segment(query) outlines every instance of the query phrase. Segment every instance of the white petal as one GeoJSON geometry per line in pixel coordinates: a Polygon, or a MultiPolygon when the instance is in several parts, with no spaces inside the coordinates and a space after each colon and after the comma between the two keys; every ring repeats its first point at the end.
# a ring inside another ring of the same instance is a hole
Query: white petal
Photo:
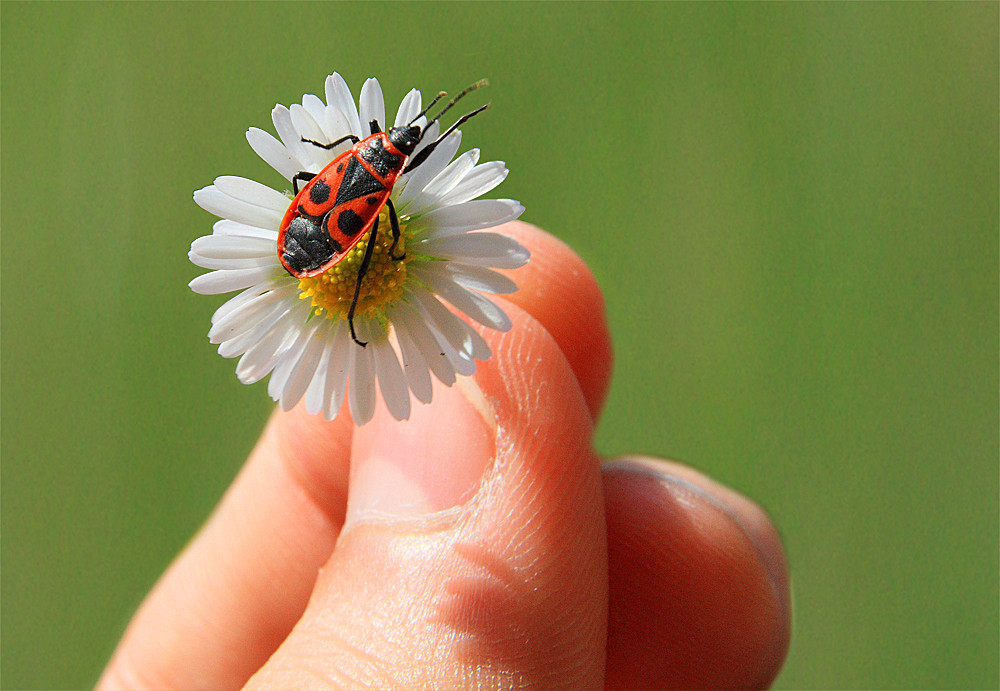
{"type": "MultiPolygon", "coordinates": [[[[461,143],[461,132],[455,132],[440,144],[421,165],[406,176],[405,187],[395,201],[398,211],[402,211],[406,205],[420,193],[430,181],[444,169],[454,156],[461,143]]],[[[428,130],[428,137],[437,123],[428,130]]],[[[418,147],[414,154],[419,152],[422,147],[418,147]]]]}
{"type": "Polygon", "coordinates": [[[283,194],[258,182],[237,176],[219,176],[213,181],[216,188],[225,194],[245,203],[260,207],[284,214],[290,204],[290,200],[283,194]]]}
{"type": "MultiPolygon", "coordinates": [[[[193,248],[188,253],[189,260],[196,265],[204,268],[215,269],[238,269],[277,265],[277,259],[270,247],[274,244],[269,242],[269,248],[262,251],[255,247],[238,249],[234,248],[204,247],[200,250],[193,248]]],[[[206,236],[210,237],[225,237],[223,236],[206,236]]]]}
{"type": "Polygon", "coordinates": [[[266,240],[257,240],[261,245],[248,245],[250,238],[239,238],[213,235],[200,238],[193,243],[188,255],[190,261],[200,267],[212,269],[240,269],[275,265],[277,261],[273,242],[266,240]],[[201,241],[227,239],[234,241],[229,244],[211,244],[201,241]]]}
{"type": "Polygon", "coordinates": [[[480,151],[477,147],[464,153],[453,161],[437,176],[428,184],[423,192],[437,195],[450,190],[470,172],[474,169],[480,158],[480,151]]]}
{"type": "Polygon", "coordinates": [[[414,290],[409,293],[409,297],[425,317],[428,327],[444,338],[444,342],[440,345],[449,345],[456,351],[471,357],[473,350],[469,327],[452,313],[432,295],[424,290],[414,290]]]}
{"type": "Polygon", "coordinates": [[[403,372],[406,378],[408,388],[419,401],[426,404],[431,401],[433,391],[427,363],[419,348],[406,330],[399,322],[393,321],[395,339],[400,351],[403,372]]]}
{"type": "Polygon", "coordinates": [[[336,417],[342,406],[346,390],[345,386],[350,364],[349,360],[350,356],[348,348],[357,346],[350,339],[348,325],[342,320],[338,320],[331,325],[332,339],[329,349],[325,352],[323,357],[328,359],[324,395],[324,416],[331,421],[336,417]]]}
{"type": "Polygon", "coordinates": [[[327,106],[319,97],[313,94],[305,94],[302,100],[302,106],[317,124],[323,134],[323,138],[318,141],[333,141],[332,132],[328,131],[325,126],[327,117],[326,112],[327,106]]]}
{"type": "Polygon", "coordinates": [[[467,326],[470,332],[471,339],[473,348],[472,355],[475,359],[482,361],[488,360],[491,355],[491,350],[489,346],[479,333],[475,330],[467,326]]]}
{"type": "Polygon", "coordinates": [[[317,363],[324,344],[315,335],[326,319],[320,318],[313,318],[302,331],[293,345],[283,355],[281,360],[275,369],[268,384],[268,392],[274,400],[278,401],[284,411],[290,410],[300,400],[316,372],[317,363]]]}
{"type": "Polygon", "coordinates": [[[290,153],[303,164],[303,171],[318,172],[322,167],[321,161],[317,160],[317,152],[327,153],[325,151],[314,146],[301,141],[302,135],[295,129],[289,109],[281,105],[276,105],[272,111],[272,118],[277,134],[290,153]]]}
{"type": "Polygon", "coordinates": [[[219,270],[238,270],[262,267],[272,267],[276,262],[270,257],[251,257],[231,258],[207,257],[195,252],[189,251],[188,256],[190,261],[197,266],[208,269],[219,270]]]}
{"type": "Polygon", "coordinates": [[[412,89],[402,100],[398,109],[396,117],[393,124],[394,127],[399,127],[407,125],[421,110],[421,95],[420,91],[416,89],[412,89]]]}
{"type": "Polygon", "coordinates": [[[512,238],[503,234],[488,232],[471,232],[432,238],[413,243],[414,250],[428,256],[452,259],[479,266],[489,266],[494,268],[509,269],[517,268],[524,265],[530,257],[529,251],[512,238]]]}
{"type": "Polygon", "coordinates": [[[269,239],[240,237],[223,235],[210,235],[198,238],[192,242],[191,251],[206,258],[231,258],[268,257],[275,253],[275,243],[269,239]]]}
{"type": "MultiPolygon", "coordinates": [[[[423,314],[416,308],[411,305],[398,300],[389,310],[389,317],[397,328],[397,333],[401,340],[408,338],[420,353],[429,368],[441,382],[449,387],[456,381],[454,368],[441,349],[437,339],[427,326],[423,314]]],[[[418,391],[414,390],[415,396],[418,391]]]]}
{"type": "Polygon", "coordinates": [[[216,222],[213,226],[213,235],[255,238],[266,239],[272,243],[276,243],[278,236],[277,231],[252,226],[225,219],[216,222]]]}
{"type": "Polygon", "coordinates": [[[472,171],[478,161],[480,153],[478,149],[473,149],[463,154],[449,164],[445,169],[429,182],[422,192],[407,206],[407,213],[411,215],[417,215],[432,207],[440,206],[449,193],[466,175],[472,171]]]}
{"type": "Polygon", "coordinates": [[[438,294],[454,307],[482,325],[504,332],[509,331],[512,327],[512,322],[503,310],[490,300],[475,292],[467,290],[454,283],[445,281],[440,283],[437,290],[438,294]]]}
{"type": "Polygon", "coordinates": [[[329,328],[332,320],[324,319],[324,324],[320,327],[318,335],[321,340],[321,349],[317,359],[315,371],[307,387],[304,397],[304,407],[311,416],[321,413],[323,409],[323,393],[328,361],[326,354],[331,344],[329,328]]]}
{"type": "Polygon", "coordinates": [[[217,319],[213,318],[213,325],[208,334],[211,343],[220,343],[230,340],[246,332],[267,318],[280,304],[285,303],[285,309],[294,304],[296,288],[291,287],[283,289],[268,291],[229,309],[223,316],[217,319]]]}
{"type": "Polygon", "coordinates": [[[459,204],[435,209],[413,220],[408,227],[411,233],[427,229],[427,236],[449,235],[461,232],[489,228],[515,219],[523,213],[524,207],[516,201],[507,199],[487,199],[469,201],[459,204]]]}
{"type": "Polygon", "coordinates": [[[303,305],[288,311],[268,330],[258,342],[244,353],[236,368],[236,374],[240,381],[246,384],[251,384],[260,380],[272,370],[281,355],[295,340],[304,326],[309,306],[303,305]]]}
{"type": "Polygon", "coordinates": [[[333,332],[332,327],[334,323],[332,319],[323,319],[323,323],[320,327],[316,335],[320,342],[321,348],[317,361],[314,374],[308,385],[304,398],[304,405],[307,412],[311,415],[320,414],[323,410],[325,401],[324,393],[329,357],[329,351],[333,344],[333,332]]]}
{"type": "MultiPolygon", "coordinates": [[[[352,343],[349,347],[350,359],[350,369],[348,385],[348,395],[350,411],[355,424],[362,425],[370,421],[374,413],[375,401],[374,368],[371,351],[352,343]]],[[[356,330],[360,339],[369,340],[367,320],[362,319],[355,322],[356,330]]]]}
{"type": "Polygon", "coordinates": [[[219,270],[210,272],[197,277],[188,284],[192,291],[203,295],[217,294],[242,290],[251,286],[277,277],[278,269],[271,265],[261,267],[233,270],[219,270]]]}
{"type": "Polygon", "coordinates": [[[215,215],[249,225],[257,227],[277,229],[283,216],[282,212],[245,202],[224,193],[213,185],[199,190],[194,193],[194,199],[199,206],[215,215]]]}
{"type": "Polygon", "coordinates": [[[428,320],[427,325],[434,337],[439,343],[440,350],[450,365],[458,375],[470,376],[476,372],[476,364],[472,355],[465,352],[456,350],[444,337],[437,328],[433,321],[428,320]]]}
{"type": "MultiPolygon", "coordinates": [[[[300,138],[304,138],[324,144],[330,143],[321,126],[303,106],[294,103],[289,110],[292,123],[300,138]]],[[[331,151],[323,149],[312,144],[304,142],[304,146],[309,147],[312,152],[313,160],[323,166],[333,159],[331,151]]]]}
{"type": "Polygon", "coordinates": [[[427,327],[434,333],[439,344],[458,374],[470,375],[475,372],[476,366],[474,359],[485,360],[490,356],[489,346],[476,331],[446,308],[431,294],[424,290],[412,290],[406,294],[425,318],[427,327]]]}
{"type": "Polygon", "coordinates": [[[292,372],[307,344],[311,331],[318,326],[318,322],[314,320],[303,325],[295,334],[290,345],[283,349],[275,364],[268,383],[268,394],[274,400],[280,402],[282,397],[284,387],[288,377],[292,372]]]}
{"type": "Polygon", "coordinates": [[[294,371],[290,376],[284,392],[283,402],[288,399],[298,402],[303,396],[314,379],[324,380],[323,374],[319,369],[320,358],[325,349],[327,328],[329,320],[321,317],[320,327],[314,332],[294,371]]]}
{"type": "MultiPolygon", "coordinates": [[[[325,113],[326,120],[324,127],[332,133],[327,139],[328,143],[342,139],[349,134],[353,134],[353,132],[347,118],[340,109],[334,106],[327,106],[325,113]]],[[[353,146],[353,141],[347,140],[328,151],[328,155],[331,161],[353,146]]]]}
{"type": "Polygon", "coordinates": [[[270,281],[252,286],[235,296],[229,299],[218,308],[211,318],[211,322],[213,325],[219,322],[234,310],[240,307],[256,297],[275,288],[283,287],[287,282],[280,278],[277,278],[270,281]]]}
{"type": "Polygon", "coordinates": [[[479,294],[464,288],[455,283],[446,272],[415,264],[409,267],[414,276],[427,285],[430,289],[457,309],[481,324],[500,331],[507,331],[512,327],[512,323],[507,315],[498,306],[479,294]]]}
{"type": "MultiPolygon", "coordinates": [[[[410,417],[411,405],[407,383],[394,350],[384,333],[374,334],[367,347],[372,349],[376,375],[383,400],[387,409],[396,420],[406,420],[410,417]]],[[[382,328],[376,327],[380,333],[382,328]]]]}
{"type": "Polygon", "coordinates": [[[498,294],[508,294],[516,292],[518,288],[517,284],[506,276],[486,268],[452,261],[444,262],[442,268],[449,273],[455,282],[467,288],[483,292],[498,294]]]}
{"type": "Polygon", "coordinates": [[[362,134],[360,126],[357,107],[354,102],[351,92],[341,75],[336,72],[327,77],[325,85],[325,93],[328,104],[337,108],[346,116],[350,130],[342,134],[352,133],[359,136],[362,134]]]}
{"type": "Polygon", "coordinates": [[[384,130],[386,126],[384,100],[381,86],[376,78],[368,78],[361,89],[359,104],[359,117],[361,126],[364,131],[363,138],[371,134],[369,124],[373,120],[377,120],[379,127],[384,130]]]}
{"type": "Polygon", "coordinates": [[[490,191],[500,184],[506,178],[508,171],[503,161],[491,161],[477,166],[470,172],[450,190],[441,196],[439,204],[443,206],[453,206],[472,200],[490,191]]]}
{"type": "Polygon", "coordinates": [[[296,173],[305,169],[304,164],[296,157],[279,141],[269,133],[256,127],[250,127],[246,134],[247,140],[253,150],[267,163],[286,179],[290,180],[296,173]]]}
{"type": "Polygon", "coordinates": [[[280,319],[291,311],[292,305],[285,303],[274,305],[271,312],[265,315],[247,331],[219,344],[218,352],[220,356],[227,358],[238,357],[261,341],[280,319]]]}

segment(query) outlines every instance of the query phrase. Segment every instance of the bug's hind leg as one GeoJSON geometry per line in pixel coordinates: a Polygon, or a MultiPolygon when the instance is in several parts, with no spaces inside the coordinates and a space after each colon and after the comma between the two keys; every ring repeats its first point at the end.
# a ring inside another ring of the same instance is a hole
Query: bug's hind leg
{"type": "Polygon", "coordinates": [[[393,241],[389,251],[390,258],[396,261],[404,260],[406,256],[405,251],[401,256],[396,256],[395,252],[401,236],[397,213],[391,199],[385,200],[389,210],[389,216],[391,225],[393,241]]]}
{"type": "Polygon", "coordinates": [[[370,236],[362,262],[359,270],[352,302],[349,310],[348,317],[350,331],[353,341],[364,348],[368,343],[359,340],[356,334],[353,319],[359,298],[362,282],[369,268],[375,245],[379,222],[377,216],[372,227],[370,236]]]}

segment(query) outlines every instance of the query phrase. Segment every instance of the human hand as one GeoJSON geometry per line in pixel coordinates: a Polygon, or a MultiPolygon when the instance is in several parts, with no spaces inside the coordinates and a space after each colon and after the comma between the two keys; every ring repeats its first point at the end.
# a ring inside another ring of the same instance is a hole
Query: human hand
{"type": "Polygon", "coordinates": [[[355,429],[346,410],[332,423],[297,409],[275,413],[248,461],[204,528],[170,567],[140,608],[99,683],[99,688],[382,688],[519,687],[558,688],[765,687],[776,676],[788,647],[790,622],[787,569],[777,532],[761,509],[743,497],[680,465],[650,458],[624,458],[600,465],[590,439],[610,381],[611,349],[600,291],[583,262],[558,240],[523,222],[502,229],[531,250],[532,261],[514,274],[522,290],[503,298],[515,327],[505,334],[483,330],[494,355],[471,377],[450,388],[436,386],[432,405],[415,405],[410,421],[398,423],[380,408],[371,423],[355,429]]]}

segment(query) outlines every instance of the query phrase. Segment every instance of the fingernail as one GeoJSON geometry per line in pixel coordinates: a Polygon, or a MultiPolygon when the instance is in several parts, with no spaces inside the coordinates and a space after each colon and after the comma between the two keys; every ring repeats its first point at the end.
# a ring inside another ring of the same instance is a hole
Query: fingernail
{"type": "Polygon", "coordinates": [[[609,465],[632,469],[638,468],[653,475],[682,502],[691,497],[710,504],[718,509],[740,528],[757,553],[782,607],[787,612],[790,606],[788,571],[784,550],[779,536],[766,514],[760,506],[738,493],[689,468],[657,459],[640,457],[612,461],[609,465]]]}
{"type": "MultiPolygon", "coordinates": [[[[767,577],[780,612],[778,620],[781,624],[781,632],[773,637],[773,647],[768,654],[769,661],[764,668],[768,670],[778,669],[787,652],[790,636],[791,612],[791,599],[787,565],[780,537],[762,508],[742,495],[693,471],[665,475],[664,483],[677,497],[696,496],[716,507],[740,528],[756,552],[767,577]]],[[[771,672],[767,672],[769,681],[771,672]]]]}
{"type": "Polygon", "coordinates": [[[666,484],[672,488],[676,494],[693,494],[714,505],[727,515],[745,534],[757,553],[782,605],[783,609],[787,609],[788,586],[787,577],[787,569],[784,552],[780,539],[763,510],[755,503],[733,491],[706,478],[695,483],[688,478],[668,474],[665,478],[666,484]]]}
{"type": "Polygon", "coordinates": [[[436,381],[432,404],[414,406],[409,421],[396,421],[380,405],[373,420],[355,431],[352,446],[351,474],[345,528],[362,521],[387,521],[428,516],[464,505],[474,496],[495,456],[496,423],[487,400],[471,378],[461,377],[453,387],[445,387],[436,381]]]}

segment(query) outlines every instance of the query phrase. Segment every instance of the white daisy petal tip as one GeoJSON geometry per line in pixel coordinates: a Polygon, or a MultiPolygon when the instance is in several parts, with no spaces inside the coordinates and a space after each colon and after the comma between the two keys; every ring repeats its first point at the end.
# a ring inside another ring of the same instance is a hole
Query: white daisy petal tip
{"type": "Polygon", "coordinates": [[[208,336],[223,357],[237,358],[237,380],[250,385],[269,376],[268,393],[284,411],[303,401],[308,412],[332,419],[345,407],[356,424],[366,424],[380,405],[396,420],[409,419],[414,405],[432,402],[432,377],[451,387],[458,375],[469,376],[492,352],[477,328],[507,331],[514,325],[506,313],[484,294],[508,294],[517,290],[516,281],[494,270],[518,268],[529,261],[530,251],[496,227],[522,216],[525,206],[511,199],[479,199],[508,177],[505,161],[481,161],[478,148],[459,153],[463,135],[457,129],[440,139],[447,126],[437,120],[445,103],[424,104],[416,88],[406,93],[395,110],[387,109],[379,80],[369,77],[355,96],[340,74],[327,76],[323,98],[306,94],[298,105],[277,105],[270,111],[275,134],[250,126],[245,137],[253,151],[299,191],[294,199],[272,187],[239,176],[223,175],[192,195],[196,204],[219,218],[211,233],[192,242],[188,255],[192,264],[210,270],[189,282],[192,292],[209,295],[241,291],[216,310],[208,336]],[[401,141],[390,133],[369,134],[373,120],[381,127],[416,128],[420,138],[401,141]],[[336,201],[357,190],[351,200],[372,197],[368,206],[336,201]],[[356,173],[350,178],[340,171],[349,164],[356,173]],[[421,117],[425,105],[437,105],[421,117]]]}

